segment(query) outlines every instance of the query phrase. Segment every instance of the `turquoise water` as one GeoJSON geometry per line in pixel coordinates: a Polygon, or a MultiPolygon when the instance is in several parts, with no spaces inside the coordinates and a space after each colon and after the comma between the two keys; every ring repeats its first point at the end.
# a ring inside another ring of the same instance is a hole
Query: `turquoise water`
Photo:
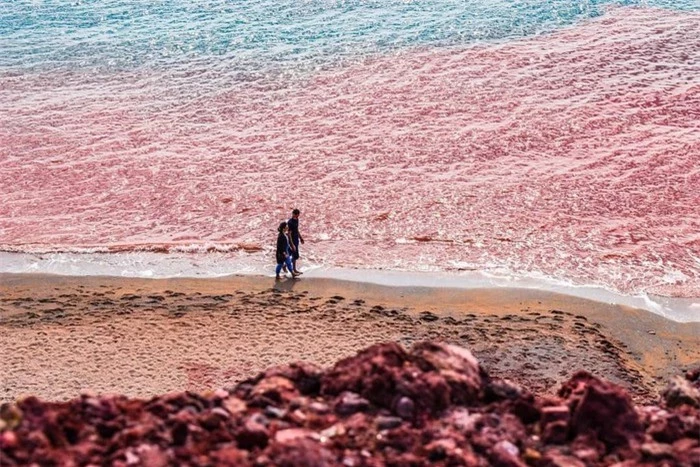
{"type": "Polygon", "coordinates": [[[369,55],[407,47],[461,45],[540,34],[602,14],[607,7],[618,5],[655,7],[692,10],[700,8],[699,1],[574,1],[568,0],[546,1],[341,1],[151,1],[36,1],[3,2],[0,7],[0,71],[65,68],[87,71],[121,70],[147,66],[166,66],[174,61],[206,59],[225,57],[228,65],[252,73],[279,65],[304,67],[369,55]]]}

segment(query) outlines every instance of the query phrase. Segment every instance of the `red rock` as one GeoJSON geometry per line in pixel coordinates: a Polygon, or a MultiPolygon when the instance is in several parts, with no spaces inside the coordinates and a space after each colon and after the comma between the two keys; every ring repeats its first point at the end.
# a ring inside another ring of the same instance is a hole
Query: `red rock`
{"type": "Polygon", "coordinates": [[[349,433],[351,436],[355,436],[371,432],[370,428],[372,425],[369,414],[359,412],[342,421],[342,423],[336,423],[334,426],[337,433],[342,434],[345,432],[349,433]]]}
{"type": "Polygon", "coordinates": [[[545,443],[550,444],[564,444],[567,440],[569,436],[569,423],[562,421],[554,421],[556,422],[551,422],[546,425],[542,433],[542,439],[545,443]]]}
{"type": "Polygon", "coordinates": [[[575,457],[563,454],[559,452],[555,451],[550,451],[546,453],[543,459],[543,464],[552,467],[586,467],[585,463],[575,457]]]}
{"type": "Polygon", "coordinates": [[[519,385],[507,379],[494,378],[487,381],[486,385],[484,387],[484,395],[485,401],[490,402],[500,400],[509,399],[514,400],[528,396],[528,393],[519,385]]]}
{"type": "Polygon", "coordinates": [[[596,449],[592,448],[584,448],[578,449],[573,451],[574,456],[578,459],[582,461],[586,465],[594,465],[598,462],[600,458],[600,454],[596,449]]]}
{"type": "Polygon", "coordinates": [[[424,447],[428,455],[428,460],[435,462],[444,460],[454,455],[454,453],[457,448],[457,443],[452,439],[449,438],[445,439],[441,439],[430,442],[429,444],[424,447]]]}
{"type": "MultiPolygon", "coordinates": [[[[178,422],[171,428],[171,437],[173,445],[177,446],[181,446],[185,444],[187,440],[189,433],[189,428],[187,423],[183,422],[178,422]]],[[[138,438],[135,436],[134,440],[138,438]]]]}
{"type": "Polygon", "coordinates": [[[50,447],[50,442],[44,433],[41,431],[36,430],[29,433],[25,439],[23,440],[25,445],[31,450],[36,450],[45,449],[50,447]]]}
{"type": "Polygon", "coordinates": [[[456,408],[445,416],[445,420],[451,424],[456,428],[466,434],[469,434],[475,431],[477,425],[481,422],[483,415],[479,413],[470,413],[467,409],[460,407],[456,408]]]}
{"type": "Polygon", "coordinates": [[[205,412],[198,417],[199,422],[201,426],[209,430],[214,430],[220,427],[223,422],[231,416],[227,411],[221,408],[215,408],[210,411],[205,412]]]}
{"type": "Polygon", "coordinates": [[[689,380],[678,376],[671,378],[667,388],[663,391],[662,396],[667,407],[676,407],[685,404],[695,407],[700,407],[700,389],[696,388],[689,380]]]}
{"type": "Polygon", "coordinates": [[[287,415],[289,419],[289,420],[298,425],[302,425],[308,420],[308,416],[302,411],[299,409],[293,411],[287,415]]]}
{"type": "Polygon", "coordinates": [[[673,443],[674,450],[679,451],[687,451],[696,448],[700,447],[700,436],[695,438],[686,438],[680,439],[673,443]]]}
{"type": "Polygon", "coordinates": [[[394,391],[399,374],[408,358],[407,354],[397,343],[377,344],[360,352],[355,356],[342,360],[322,375],[320,392],[324,395],[338,395],[345,391],[349,391],[359,394],[378,406],[390,409],[396,395],[394,391]]]}
{"type": "Polygon", "coordinates": [[[402,419],[398,417],[388,416],[383,416],[379,415],[375,420],[376,425],[379,430],[393,429],[399,426],[403,423],[402,419]]]}
{"type": "Polygon", "coordinates": [[[170,463],[167,455],[160,447],[152,445],[143,444],[137,448],[138,455],[142,466],[145,467],[166,467],[170,463]]]}
{"type": "Polygon", "coordinates": [[[246,450],[250,450],[254,448],[260,448],[264,447],[268,444],[269,434],[267,427],[259,420],[259,417],[251,416],[244,423],[243,427],[236,433],[235,437],[239,448],[246,450]]]}
{"type": "Polygon", "coordinates": [[[247,453],[233,446],[226,446],[212,452],[211,456],[218,466],[227,467],[236,467],[246,465],[248,460],[247,453]]]}
{"type": "Polygon", "coordinates": [[[446,344],[427,342],[417,343],[410,352],[419,367],[425,371],[436,371],[445,378],[451,389],[451,401],[459,404],[467,404],[476,402],[481,395],[483,381],[486,375],[476,359],[468,350],[461,347],[446,344]]]}
{"type": "Polygon", "coordinates": [[[647,431],[656,442],[671,443],[683,437],[686,430],[683,420],[676,414],[672,414],[664,413],[664,415],[660,417],[655,417],[649,424],[647,431]]]}
{"type": "Polygon", "coordinates": [[[318,414],[325,414],[329,412],[330,408],[327,403],[316,401],[309,403],[309,409],[314,412],[318,414]]]}
{"type": "Polygon", "coordinates": [[[313,432],[309,430],[300,428],[289,428],[291,429],[286,429],[276,432],[274,437],[274,441],[278,443],[289,443],[297,440],[300,438],[310,438],[313,432]]]}
{"type": "Polygon", "coordinates": [[[264,377],[281,376],[293,382],[297,390],[302,394],[307,395],[317,395],[320,389],[320,379],[322,374],[322,370],[318,366],[304,362],[296,362],[289,365],[274,367],[264,372],[264,377]]]}
{"type": "Polygon", "coordinates": [[[270,459],[274,461],[274,465],[282,467],[295,467],[299,466],[316,467],[323,467],[338,464],[331,452],[322,446],[317,442],[307,438],[299,438],[296,443],[277,443],[272,446],[268,454],[270,459]]]}
{"type": "Polygon", "coordinates": [[[700,367],[696,367],[696,368],[690,370],[686,372],[685,377],[686,379],[692,383],[696,383],[700,384],[700,367]]]}
{"type": "Polygon", "coordinates": [[[1,433],[0,434],[0,448],[4,451],[8,451],[12,450],[16,448],[18,444],[18,438],[17,434],[13,431],[6,431],[1,433]]]}
{"type": "Polygon", "coordinates": [[[509,441],[499,441],[492,449],[489,454],[490,463],[495,467],[525,467],[528,465],[519,458],[519,449],[509,441]]]}
{"type": "Polygon", "coordinates": [[[542,433],[542,438],[546,443],[557,444],[562,444],[566,442],[569,437],[569,428],[570,410],[568,406],[550,406],[542,408],[540,422],[542,433]]]}
{"type": "Polygon", "coordinates": [[[353,392],[344,391],[336,401],[335,410],[339,415],[346,416],[351,415],[357,412],[365,411],[369,409],[370,405],[369,401],[365,399],[353,392]]]}
{"type": "Polygon", "coordinates": [[[246,403],[237,397],[232,396],[222,401],[222,405],[230,414],[236,415],[240,413],[244,413],[248,408],[246,403]]]}
{"type": "Polygon", "coordinates": [[[378,446],[383,448],[390,447],[399,452],[408,452],[412,451],[423,444],[417,432],[406,426],[402,425],[396,429],[385,432],[376,436],[378,446]]]}
{"type": "MultiPolygon", "coordinates": [[[[323,443],[327,440],[335,437],[344,435],[347,431],[346,426],[340,423],[337,423],[323,430],[319,433],[320,439],[323,443]]],[[[364,419],[362,419],[361,425],[364,426],[364,419]]]]}
{"type": "MultiPolygon", "coordinates": [[[[578,466],[696,465],[700,455],[700,409],[690,404],[635,408],[625,390],[581,372],[563,386],[558,396],[539,397],[488,377],[468,353],[445,344],[421,343],[408,353],[396,344],[375,345],[325,371],[301,364],[273,368],[226,391],[202,394],[186,393],[170,394],[144,401],[119,396],[102,398],[87,394],[70,402],[48,403],[31,397],[0,409],[0,465],[144,465],[155,467],[166,465],[341,465],[354,466],[459,465],[478,466],[495,465],[578,466]]],[[[696,388],[698,377],[693,373],[687,380],[696,388]]]]}
{"type": "Polygon", "coordinates": [[[542,425],[546,425],[549,423],[557,421],[568,422],[570,417],[570,410],[568,406],[564,405],[556,406],[545,407],[541,409],[541,418],[540,422],[542,425]]]}
{"type": "Polygon", "coordinates": [[[426,465],[425,460],[418,456],[412,453],[401,453],[387,460],[386,465],[392,467],[421,467],[426,465]]]}
{"type": "Polygon", "coordinates": [[[660,460],[664,458],[671,458],[673,455],[673,448],[670,444],[651,442],[653,443],[645,443],[641,445],[641,452],[644,457],[648,459],[656,461],[660,460]]]}
{"type": "Polygon", "coordinates": [[[256,406],[263,407],[270,405],[285,405],[300,395],[293,382],[286,378],[281,376],[269,376],[259,381],[253,388],[251,392],[251,403],[256,406]]]}
{"type": "Polygon", "coordinates": [[[627,447],[630,442],[642,440],[643,432],[639,417],[632,404],[631,397],[621,388],[611,383],[602,381],[585,372],[577,372],[568,382],[564,384],[559,392],[560,396],[565,397],[572,411],[572,415],[570,427],[574,436],[593,434],[610,448],[627,447]]]}

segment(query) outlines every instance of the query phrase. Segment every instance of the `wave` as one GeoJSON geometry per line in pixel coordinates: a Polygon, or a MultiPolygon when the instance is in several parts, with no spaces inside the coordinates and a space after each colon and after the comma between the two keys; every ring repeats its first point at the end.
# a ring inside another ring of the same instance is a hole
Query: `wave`
{"type": "MultiPolygon", "coordinates": [[[[109,276],[163,279],[178,277],[203,278],[216,278],[234,275],[246,275],[274,277],[271,251],[254,251],[224,247],[211,248],[201,245],[177,246],[167,252],[157,245],[150,248],[134,244],[132,249],[107,252],[99,248],[67,249],[63,251],[44,249],[34,253],[0,251],[0,273],[23,274],[53,274],[71,276],[109,276]]],[[[310,259],[303,259],[304,278],[326,278],[401,287],[430,287],[472,289],[497,288],[526,289],[557,293],[606,303],[647,310],[671,320],[682,322],[700,321],[700,302],[698,298],[677,298],[649,293],[626,294],[597,284],[580,284],[560,278],[553,278],[537,272],[514,272],[500,266],[463,263],[452,263],[443,268],[400,269],[339,266],[321,262],[313,254],[310,259]]]]}
{"type": "Polygon", "coordinates": [[[250,243],[183,243],[171,242],[166,243],[119,244],[78,246],[72,245],[40,245],[36,244],[8,245],[0,245],[0,252],[11,253],[24,253],[36,255],[63,253],[79,255],[86,255],[98,253],[125,253],[136,252],[169,253],[207,253],[218,252],[222,253],[239,251],[251,253],[263,251],[264,247],[258,244],[250,243]]]}

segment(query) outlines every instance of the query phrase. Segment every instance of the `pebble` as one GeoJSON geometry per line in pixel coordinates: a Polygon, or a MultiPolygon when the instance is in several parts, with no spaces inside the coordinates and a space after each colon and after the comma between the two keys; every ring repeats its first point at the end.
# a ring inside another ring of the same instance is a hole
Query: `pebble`
{"type": "Polygon", "coordinates": [[[383,416],[381,415],[376,418],[376,424],[378,429],[381,430],[393,429],[399,426],[403,423],[403,419],[398,417],[390,416],[383,416]]]}
{"type": "Polygon", "coordinates": [[[344,392],[340,397],[335,409],[338,414],[346,416],[359,412],[367,410],[370,406],[369,401],[363,398],[357,394],[352,392],[344,392]]]}
{"type": "Polygon", "coordinates": [[[409,419],[413,418],[415,411],[415,405],[412,399],[408,398],[410,397],[403,396],[397,402],[395,410],[397,414],[400,417],[404,419],[409,419]]]}

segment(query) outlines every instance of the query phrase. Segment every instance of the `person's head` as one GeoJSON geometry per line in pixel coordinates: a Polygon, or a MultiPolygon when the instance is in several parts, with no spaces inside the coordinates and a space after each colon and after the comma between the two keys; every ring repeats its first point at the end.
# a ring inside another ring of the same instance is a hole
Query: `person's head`
{"type": "Polygon", "coordinates": [[[298,218],[300,214],[300,210],[298,209],[293,209],[292,213],[292,217],[294,218],[298,218]]]}
{"type": "Polygon", "coordinates": [[[286,230],[287,230],[287,222],[282,222],[279,224],[278,231],[278,232],[282,233],[283,232],[286,230]]]}

